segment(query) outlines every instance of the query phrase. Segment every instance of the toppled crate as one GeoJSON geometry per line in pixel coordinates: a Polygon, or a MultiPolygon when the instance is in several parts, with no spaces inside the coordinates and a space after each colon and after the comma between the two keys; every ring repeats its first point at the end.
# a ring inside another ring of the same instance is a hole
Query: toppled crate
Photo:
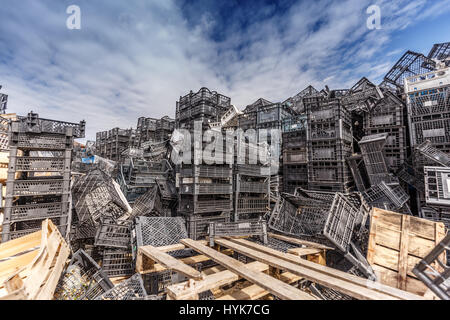
{"type": "Polygon", "coordinates": [[[450,167],[450,155],[437,149],[432,146],[430,140],[429,142],[428,140],[423,143],[422,144],[415,147],[415,150],[425,157],[432,161],[442,166],[446,167],[450,167]]]}
{"type": "Polygon", "coordinates": [[[92,300],[108,291],[114,287],[111,281],[97,263],[83,250],[78,250],[73,256],[68,267],[67,268],[61,278],[55,293],[55,300],[92,300]]]}
{"type": "Polygon", "coordinates": [[[96,234],[95,239],[95,246],[114,248],[122,249],[126,249],[130,247],[131,241],[131,221],[120,221],[116,222],[113,220],[108,218],[104,218],[101,222],[96,234]]]}
{"type": "Polygon", "coordinates": [[[145,289],[141,276],[138,274],[134,274],[132,277],[122,282],[100,296],[94,300],[145,300],[148,296],[145,289]]]}
{"type": "Polygon", "coordinates": [[[381,283],[387,285],[416,294],[423,296],[428,289],[412,272],[413,268],[444,238],[446,233],[444,224],[430,221],[410,216],[384,210],[373,208],[371,215],[371,224],[367,259],[375,271],[381,283]]]}
{"type": "Polygon", "coordinates": [[[25,236],[18,239],[7,242],[0,245],[0,300],[51,300],[52,298],[65,263],[70,253],[70,248],[63,238],[54,224],[49,220],[45,220],[42,224],[42,230],[25,236]]]}
{"type": "Polygon", "coordinates": [[[444,300],[450,300],[450,267],[446,262],[446,251],[450,250],[450,234],[449,234],[414,268],[413,273],[429,288],[440,298],[444,300]]]}

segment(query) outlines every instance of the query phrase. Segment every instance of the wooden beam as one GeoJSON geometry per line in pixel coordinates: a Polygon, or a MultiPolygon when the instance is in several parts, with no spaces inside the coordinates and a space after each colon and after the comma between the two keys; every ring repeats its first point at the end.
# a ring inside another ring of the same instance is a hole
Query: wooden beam
{"type": "Polygon", "coordinates": [[[191,239],[185,239],[180,242],[200,253],[211,257],[211,259],[227,268],[228,269],[251,282],[265,289],[281,299],[290,300],[312,300],[313,298],[309,295],[279,280],[275,279],[268,275],[260,272],[256,272],[248,268],[242,263],[234,259],[220,253],[208,247],[198,243],[191,239]]]}
{"type": "Polygon", "coordinates": [[[294,238],[276,234],[268,232],[268,236],[270,237],[287,242],[294,244],[301,245],[303,245],[307,247],[329,250],[334,250],[334,248],[308,241],[294,238]]]}
{"type": "MultiPolygon", "coordinates": [[[[211,260],[210,258],[204,255],[199,255],[195,256],[178,259],[176,260],[178,260],[185,264],[190,265],[191,265],[204,262],[211,260]]],[[[145,274],[157,272],[162,272],[168,269],[164,265],[158,264],[154,264],[153,267],[149,268],[150,269],[143,270],[139,273],[144,274],[145,274]]],[[[221,252],[227,255],[232,255],[233,251],[229,249],[228,249],[221,252]]]]}
{"type": "Polygon", "coordinates": [[[375,283],[365,279],[353,276],[337,270],[313,263],[292,255],[288,254],[247,241],[234,239],[230,241],[219,238],[216,242],[221,245],[232,249],[248,256],[258,261],[274,266],[283,270],[291,272],[311,281],[339,291],[357,299],[376,300],[396,300],[409,298],[417,300],[423,298],[397,289],[391,288],[385,289],[388,293],[368,287],[372,285],[377,287],[382,285],[379,283],[375,283]],[[359,280],[350,281],[352,277],[359,280]]]}
{"type": "MultiPolygon", "coordinates": [[[[186,249],[186,246],[182,244],[172,244],[174,245],[170,245],[159,247],[155,247],[159,250],[163,252],[170,252],[175,251],[182,250],[186,249]]],[[[197,240],[201,243],[206,245],[208,244],[207,241],[203,240],[197,240]]]]}
{"type": "MultiPolygon", "coordinates": [[[[254,284],[246,287],[238,291],[216,298],[216,300],[257,300],[266,296],[270,293],[258,286],[254,284]]],[[[286,283],[291,284],[298,281],[302,279],[302,278],[289,272],[285,272],[281,274],[281,280],[286,283]]]]}
{"type": "MultiPolygon", "coordinates": [[[[198,299],[198,294],[205,291],[209,290],[213,290],[220,287],[230,284],[240,279],[239,275],[236,274],[228,270],[226,270],[210,275],[206,276],[205,279],[198,281],[188,281],[172,285],[166,288],[167,294],[171,296],[172,299],[177,300],[193,300],[198,299]]],[[[264,272],[269,269],[268,265],[256,261],[245,265],[248,268],[256,272],[264,272]]]]}
{"type": "Polygon", "coordinates": [[[290,248],[292,249],[288,249],[288,253],[301,257],[310,255],[321,254],[323,251],[323,249],[313,248],[290,248]]]}
{"type": "Polygon", "coordinates": [[[140,247],[138,253],[141,257],[145,256],[154,262],[156,261],[167,268],[175,271],[195,280],[200,280],[203,278],[203,274],[166,253],[162,252],[156,248],[151,246],[146,246],[144,247],[140,247]]]}

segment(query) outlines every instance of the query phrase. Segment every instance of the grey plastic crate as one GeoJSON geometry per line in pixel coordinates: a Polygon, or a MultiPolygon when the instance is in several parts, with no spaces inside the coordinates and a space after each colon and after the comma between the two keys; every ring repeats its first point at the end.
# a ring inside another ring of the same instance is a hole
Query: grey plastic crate
{"type": "Polygon", "coordinates": [[[440,298],[444,300],[450,300],[450,268],[445,258],[446,251],[450,250],[450,234],[449,234],[413,269],[413,273],[429,288],[440,298]]]}
{"type": "Polygon", "coordinates": [[[224,237],[247,236],[260,236],[265,245],[268,241],[267,234],[267,221],[260,219],[256,220],[251,220],[235,222],[221,223],[214,222],[210,222],[208,229],[208,234],[211,248],[214,246],[214,237],[224,237]]]}
{"type": "Polygon", "coordinates": [[[72,147],[73,143],[73,138],[59,135],[45,134],[23,133],[15,133],[11,133],[10,146],[15,146],[21,149],[28,150],[62,150],[67,149],[72,147]]]}
{"type": "Polygon", "coordinates": [[[47,179],[45,180],[14,180],[13,185],[12,196],[28,196],[51,195],[57,195],[65,193],[69,191],[70,180],[56,179],[47,179]]]}
{"type": "Polygon", "coordinates": [[[113,288],[114,286],[110,280],[97,263],[83,250],[78,250],[73,256],[69,265],[62,276],[55,291],[55,300],[92,300],[113,288]]]}
{"type": "MultiPolygon", "coordinates": [[[[58,202],[52,202],[48,203],[41,203],[25,205],[20,205],[11,207],[10,212],[11,212],[10,221],[13,222],[33,220],[41,220],[47,218],[53,218],[62,216],[65,211],[67,214],[69,207],[69,202],[64,203],[58,202]],[[63,212],[63,207],[67,208],[63,212]]],[[[6,208],[5,211],[9,211],[6,208]]]]}
{"type": "Polygon", "coordinates": [[[54,120],[39,118],[38,114],[30,112],[26,117],[18,117],[17,121],[13,124],[17,124],[18,130],[21,132],[46,133],[64,135],[69,131],[70,135],[79,138],[84,138],[85,134],[85,121],[81,121],[80,123],[72,123],[54,120]]]}
{"type": "Polygon", "coordinates": [[[450,206],[450,168],[436,167],[424,167],[425,194],[427,204],[441,206],[450,206]]]}
{"type": "Polygon", "coordinates": [[[140,274],[134,274],[132,277],[124,281],[117,285],[113,288],[95,299],[96,300],[145,300],[148,296],[144,287],[142,278],[140,274]]]}
{"type": "MultiPolygon", "coordinates": [[[[132,239],[133,247],[132,245],[133,258],[135,258],[139,247],[142,246],[151,245],[155,247],[165,246],[174,244],[178,244],[180,240],[188,238],[188,233],[186,227],[185,220],[181,217],[137,217],[135,220],[135,228],[133,233],[132,231],[132,239]]],[[[169,253],[174,256],[185,256],[189,250],[181,250],[169,253]]]]}
{"type": "Polygon", "coordinates": [[[115,221],[109,218],[103,218],[100,223],[95,238],[95,245],[99,247],[104,247],[122,249],[126,249],[130,247],[131,243],[131,231],[132,221],[115,221]]]}
{"type": "Polygon", "coordinates": [[[223,223],[230,222],[231,218],[230,212],[224,212],[218,215],[217,214],[213,215],[208,214],[208,215],[204,214],[200,215],[191,215],[185,216],[187,229],[188,234],[190,239],[198,240],[208,235],[208,227],[211,222],[223,223]]]}
{"type": "Polygon", "coordinates": [[[61,157],[16,157],[15,169],[16,171],[47,172],[61,172],[69,168],[65,166],[65,159],[61,157]]]}
{"type": "Polygon", "coordinates": [[[425,157],[430,160],[436,163],[445,167],[450,167],[450,155],[437,149],[433,147],[430,141],[425,141],[424,143],[415,147],[415,151],[416,150],[425,157]]]}
{"type": "Polygon", "coordinates": [[[251,213],[266,213],[269,209],[270,211],[268,196],[267,198],[261,197],[245,197],[240,196],[237,200],[237,205],[235,209],[238,214],[251,213]]]}
{"type": "Polygon", "coordinates": [[[133,256],[130,246],[126,249],[106,248],[103,253],[102,264],[102,268],[104,272],[107,276],[112,278],[128,276],[132,275],[135,271],[135,267],[133,261],[133,256]]]}

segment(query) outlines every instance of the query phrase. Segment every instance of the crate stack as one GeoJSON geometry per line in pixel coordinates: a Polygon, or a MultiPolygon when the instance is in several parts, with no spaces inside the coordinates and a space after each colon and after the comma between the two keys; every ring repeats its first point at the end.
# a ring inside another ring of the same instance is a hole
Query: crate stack
{"type": "Polygon", "coordinates": [[[308,185],[308,153],[307,132],[307,119],[306,115],[303,115],[288,119],[283,122],[282,151],[283,155],[282,159],[284,176],[283,183],[284,183],[283,192],[293,194],[297,188],[307,189],[308,185]]]}
{"type": "Polygon", "coordinates": [[[196,93],[191,92],[185,96],[180,98],[176,105],[176,112],[175,127],[178,129],[183,129],[194,130],[194,121],[201,121],[203,125],[203,129],[209,129],[209,123],[219,122],[223,114],[224,114],[231,108],[231,99],[223,95],[205,88],[202,88],[196,93]]]}
{"type": "Polygon", "coordinates": [[[307,111],[308,121],[307,139],[308,143],[308,189],[317,191],[348,192],[353,188],[353,179],[349,168],[346,162],[346,158],[350,157],[353,152],[353,141],[351,115],[349,111],[340,103],[339,92],[330,92],[327,96],[321,95],[313,96],[304,98],[304,103],[307,111]]]}
{"type": "Polygon", "coordinates": [[[11,121],[9,141],[10,152],[9,156],[10,162],[8,171],[2,237],[2,243],[36,231],[40,230],[42,221],[49,218],[58,226],[60,231],[63,236],[67,235],[68,225],[70,221],[70,204],[71,158],[74,138],[84,138],[85,122],[83,121],[78,124],[44,119],[39,118],[38,114],[31,112],[25,117],[19,117],[17,121],[11,121]]]}
{"type": "Polygon", "coordinates": [[[262,158],[268,157],[268,151],[266,145],[260,146],[240,139],[236,139],[235,144],[235,162],[233,175],[234,215],[234,221],[253,219],[259,218],[265,214],[270,210],[270,168],[268,160],[262,158]],[[250,159],[253,154],[254,158],[250,159]]]}
{"type": "Polygon", "coordinates": [[[232,166],[231,161],[226,161],[226,154],[232,155],[226,149],[230,147],[221,131],[214,131],[214,139],[222,139],[222,150],[215,150],[208,156],[202,151],[210,144],[203,141],[202,136],[196,138],[194,129],[200,129],[202,134],[210,128],[209,124],[219,122],[224,114],[231,108],[231,99],[207,88],[202,88],[195,94],[191,91],[188,95],[181,97],[176,106],[176,128],[190,131],[190,137],[186,134],[184,143],[186,148],[190,148],[190,158],[177,165],[178,207],[178,211],[185,219],[189,236],[193,239],[198,239],[207,235],[207,228],[210,222],[230,222],[233,206],[232,198],[233,192],[232,166]],[[195,126],[195,122],[201,122],[200,126],[195,126]]]}
{"type": "Polygon", "coordinates": [[[407,145],[405,119],[405,104],[395,95],[389,91],[383,91],[384,98],[380,100],[377,103],[370,111],[365,113],[364,118],[364,132],[366,136],[381,134],[389,134],[383,149],[383,152],[390,170],[395,171],[399,169],[405,161],[407,157],[407,145]]]}
{"type": "Polygon", "coordinates": [[[170,136],[175,128],[175,121],[167,116],[160,119],[141,117],[138,119],[136,131],[136,138],[134,142],[134,147],[142,148],[144,143],[149,142],[155,143],[162,142],[168,140],[170,136]]]}
{"type": "Polygon", "coordinates": [[[136,138],[136,131],[133,129],[125,129],[115,128],[108,131],[98,132],[96,135],[96,145],[97,155],[107,159],[115,161],[120,162],[122,153],[130,147],[134,145],[134,142],[136,138]]]}

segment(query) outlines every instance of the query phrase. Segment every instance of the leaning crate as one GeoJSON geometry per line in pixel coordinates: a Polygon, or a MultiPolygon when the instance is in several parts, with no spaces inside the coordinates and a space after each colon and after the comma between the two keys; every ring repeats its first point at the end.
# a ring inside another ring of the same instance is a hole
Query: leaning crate
{"type": "Polygon", "coordinates": [[[190,215],[185,217],[186,221],[187,231],[190,239],[198,240],[208,235],[208,228],[210,223],[213,222],[221,223],[230,222],[231,216],[230,212],[224,212],[218,215],[190,215]]]}
{"type": "Polygon", "coordinates": [[[148,296],[144,287],[142,278],[140,274],[134,274],[132,277],[122,282],[100,296],[94,300],[145,300],[148,296]]]}
{"type": "Polygon", "coordinates": [[[102,268],[106,275],[111,278],[121,277],[125,276],[129,276],[134,273],[134,269],[133,257],[132,252],[130,248],[122,249],[110,248],[106,248],[103,252],[102,264],[102,268]]]}
{"type": "Polygon", "coordinates": [[[92,300],[113,288],[114,286],[110,280],[97,263],[88,255],[82,250],[78,250],[73,256],[69,265],[62,276],[55,292],[55,300],[92,300]]]}
{"type": "Polygon", "coordinates": [[[132,221],[119,221],[117,222],[112,219],[108,218],[103,218],[97,231],[95,239],[95,245],[98,246],[112,248],[122,249],[126,249],[130,246],[131,242],[131,229],[132,221]]]}

